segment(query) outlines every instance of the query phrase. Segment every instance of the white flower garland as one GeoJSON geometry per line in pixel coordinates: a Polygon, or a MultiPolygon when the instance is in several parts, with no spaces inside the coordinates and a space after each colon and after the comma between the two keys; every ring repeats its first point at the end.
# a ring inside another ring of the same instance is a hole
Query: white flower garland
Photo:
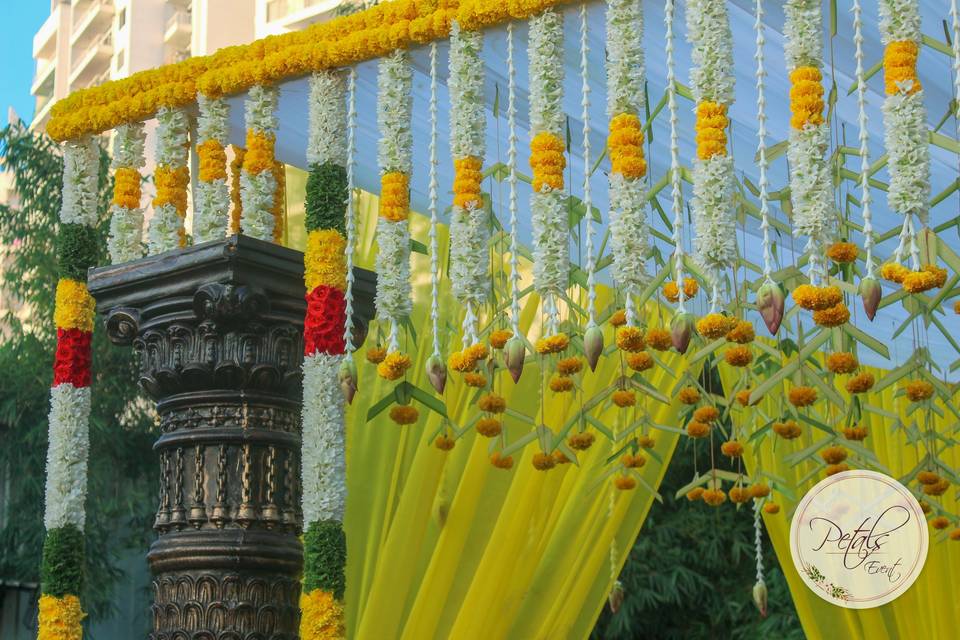
{"type": "Polygon", "coordinates": [[[922,37],[921,26],[921,19],[917,0],[879,0],[880,28],[883,44],[894,41],[914,41],[919,43],[922,37]]]}
{"type": "MultiPolygon", "coordinates": [[[[240,178],[242,207],[241,226],[243,234],[263,240],[272,241],[275,224],[273,209],[277,183],[271,167],[256,174],[251,174],[244,168],[240,178]]],[[[248,131],[265,136],[274,136],[277,128],[277,119],[275,114],[280,94],[276,88],[257,85],[250,89],[245,104],[245,120],[248,131]]]]}
{"type": "MultiPolygon", "coordinates": [[[[531,138],[541,133],[551,134],[562,140],[564,124],[564,114],[562,106],[563,77],[564,73],[563,17],[552,8],[529,20],[528,53],[530,76],[530,110],[531,138]]],[[[534,246],[534,287],[544,301],[548,333],[559,332],[559,320],[556,297],[567,287],[569,272],[569,247],[566,210],[562,190],[556,190],[545,185],[540,192],[534,192],[531,197],[531,211],[534,246]]]]}
{"type": "Polygon", "coordinates": [[[87,486],[87,466],[89,450],[89,434],[88,423],[91,405],[91,392],[89,387],[77,388],[69,383],[63,383],[51,388],[50,396],[51,406],[49,414],[49,440],[47,452],[44,523],[47,531],[72,524],[82,531],[84,527],[87,486]]]}
{"type": "Polygon", "coordinates": [[[691,53],[692,66],[690,74],[691,87],[696,103],[707,100],[723,104],[731,104],[734,98],[734,89],[732,36],[726,7],[726,3],[713,0],[689,0],[686,15],[689,42],[693,45],[691,53]]]}
{"type": "MultiPolygon", "coordinates": [[[[115,204],[110,208],[110,230],[107,242],[108,250],[112,265],[138,259],[143,256],[142,236],[143,232],[143,207],[131,209],[115,204]]],[[[119,169],[130,169],[141,170],[145,165],[145,149],[146,137],[143,123],[130,123],[116,127],[111,168],[115,171],[119,169]]]]}
{"type": "Polygon", "coordinates": [[[513,21],[507,23],[507,56],[508,102],[507,112],[508,130],[508,201],[510,232],[510,255],[511,327],[514,336],[520,336],[520,307],[519,298],[521,277],[519,267],[518,212],[517,177],[516,164],[517,160],[516,107],[516,72],[514,60],[514,42],[513,21]]]}
{"type": "MultiPolygon", "coordinates": [[[[190,122],[187,114],[179,109],[162,107],[157,114],[155,161],[158,166],[165,165],[173,169],[187,166],[190,122]]],[[[173,204],[167,203],[155,208],[148,232],[148,253],[156,254],[175,249],[180,246],[180,233],[183,223],[173,204]]]]}
{"type": "Polygon", "coordinates": [[[585,264],[588,295],[587,306],[587,328],[596,327],[596,299],[597,295],[595,278],[596,266],[594,251],[594,235],[592,209],[591,173],[590,112],[589,53],[588,35],[589,25],[586,1],[580,7],[579,13],[580,23],[580,68],[581,90],[581,117],[583,122],[582,135],[584,180],[583,181],[583,200],[585,215],[585,264]]]}
{"type": "MultiPolygon", "coordinates": [[[[668,107],[670,127],[670,169],[671,191],[671,211],[673,215],[673,229],[672,240],[674,245],[673,262],[674,280],[678,283],[684,283],[684,263],[682,193],[679,156],[679,144],[678,109],[676,100],[677,90],[674,55],[674,41],[675,5],[674,0],[666,0],[664,21],[666,29],[665,48],[667,76],[668,107]]],[[[678,313],[686,313],[684,288],[678,284],[678,313]]]]}
{"type": "Polygon", "coordinates": [[[773,259],[770,232],[770,218],[768,189],[769,185],[767,173],[769,165],[766,140],[767,136],[766,121],[767,123],[765,83],[766,74],[764,49],[765,45],[763,0],[755,0],[755,22],[756,40],[755,59],[757,64],[755,74],[757,93],[758,146],[757,151],[759,176],[758,181],[761,221],[764,283],[772,283],[773,259]]]}
{"type": "Polygon", "coordinates": [[[429,154],[429,201],[430,225],[429,229],[430,255],[431,304],[430,311],[432,342],[432,357],[441,358],[439,331],[439,285],[440,277],[438,233],[438,192],[439,186],[437,174],[438,162],[437,144],[438,132],[438,57],[437,42],[432,42],[430,48],[430,94],[429,109],[430,131],[429,154]]]}
{"type": "MultiPolygon", "coordinates": [[[[451,152],[455,162],[473,158],[483,161],[485,154],[485,134],[486,116],[484,100],[484,66],[481,56],[483,37],[481,32],[462,30],[455,21],[451,29],[449,61],[450,125],[451,152]]],[[[453,205],[450,226],[450,257],[449,274],[454,295],[467,309],[464,325],[464,340],[470,344],[477,342],[476,312],[486,299],[489,281],[487,249],[489,240],[488,221],[480,201],[472,201],[465,206],[453,205]]]]}
{"type": "Polygon", "coordinates": [[[92,227],[97,225],[98,212],[99,146],[92,136],[84,136],[80,139],[65,143],[63,158],[63,181],[60,220],[63,223],[79,224],[92,227]]]}
{"type": "Polygon", "coordinates": [[[354,187],[355,183],[357,112],[356,107],[356,67],[351,67],[348,73],[347,102],[347,138],[346,157],[347,189],[347,205],[345,215],[346,244],[345,248],[346,258],[345,322],[344,333],[347,354],[352,355],[356,348],[353,341],[354,316],[354,301],[353,290],[355,278],[353,269],[356,238],[356,221],[354,187]]]}
{"type": "MultiPolygon", "coordinates": [[[[222,177],[208,182],[197,180],[195,190],[196,200],[193,227],[194,241],[198,243],[223,238],[228,227],[227,218],[231,202],[227,177],[222,177]]],[[[224,149],[228,143],[228,129],[229,107],[225,99],[217,98],[209,98],[200,94],[198,98],[199,116],[197,122],[197,130],[198,146],[209,140],[215,141],[224,149]]]]}
{"type": "Polygon", "coordinates": [[[611,0],[607,3],[606,18],[606,38],[607,58],[606,62],[607,86],[607,115],[611,118],[622,113],[639,114],[643,106],[643,100],[645,80],[645,62],[641,36],[643,32],[643,8],[641,0],[611,0]]]}
{"type": "Polygon", "coordinates": [[[412,308],[410,284],[410,235],[406,222],[393,222],[379,217],[377,225],[378,252],[376,258],[377,281],[376,304],[377,315],[394,323],[410,315],[412,308]]]}
{"type": "Polygon", "coordinates": [[[345,92],[345,83],[342,73],[323,71],[312,74],[309,80],[309,96],[308,100],[309,126],[306,155],[308,165],[331,163],[346,167],[348,157],[347,142],[343,135],[342,126],[347,120],[346,103],[343,99],[345,92]]]}
{"type": "Polygon", "coordinates": [[[863,221],[863,227],[866,273],[864,277],[868,279],[873,279],[875,275],[875,262],[873,258],[874,239],[871,208],[872,198],[869,177],[870,162],[869,157],[869,139],[868,120],[866,111],[867,97],[867,88],[863,63],[864,55],[863,51],[862,12],[860,0],[854,0],[853,7],[853,14],[857,88],[860,167],[861,206],[863,221]]]}
{"type": "Polygon", "coordinates": [[[346,488],[346,466],[344,412],[344,397],[337,382],[339,369],[343,356],[318,353],[305,357],[303,367],[304,389],[312,392],[303,394],[302,423],[304,428],[302,454],[302,496],[303,519],[306,524],[326,520],[342,522],[345,508],[346,488]]]}

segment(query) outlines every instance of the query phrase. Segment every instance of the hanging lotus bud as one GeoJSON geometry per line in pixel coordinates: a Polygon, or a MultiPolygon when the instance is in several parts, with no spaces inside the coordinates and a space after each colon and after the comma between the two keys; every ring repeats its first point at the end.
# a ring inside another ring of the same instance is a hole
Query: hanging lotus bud
{"type": "Polygon", "coordinates": [[[624,589],[620,580],[616,580],[608,596],[608,600],[611,613],[616,614],[620,608],[625,598],[624,589]]]}
{"type": "Polygon", "coordinates": [[[595,371],[599,359],[603,351],[604,345],[602,330],[596,326],[591,326],[586,331],[584,335],[584,353],[591,370],[595,371]]]}
{"type": "Polygon", "coordinates": [[[504,353],[505,363],[515,383],[519,381],[523,369],[525,357],[526,349],[524,342],[520,338],[515,336],[509,340],[505,346],[504,353]]]}
{"type": "Polygon", "coordinates": [[[764,581],[761,579],[755,583],[752,593],[754,602],[758,609],[762,617],[766,617],[768,600],[768,591],[764,581]]]}
{"type": "Polygon", "coordinates": [[[863,278],[859,285],[859,294],[861,297],[866,315],[872,321],[876,314],[882,295],[882,288],[879,282],[873,278],[863,278]]]}
{"type": "Polygon", "coordinates": [[[341,389],[348,404],[351,404],[357,390],[357,370],[356,365],[352,357],[347,357],[341,362],[338,373],[338,378],[341,389]]]}
{"type": "Polygon", "coordinates": [[[778,332],[784,315],[785,297],[784,293],[780,286],[772,282],[766,282],[758,289],[756,297],[756,304],[770,333],[774,335],[778,332]]]}
{"type": "Polygon", "coordinates": [[[446,365],[443,360],[439,355],[435,354],[429,357],[426,363],[426,373],[431,384],[438,393],[443,395],[447,378],[447,370],[446,365]]]}
{"type": "Polygon", "coordinates": [[[675,315],[671,323],[671,337],[673,345],[679,353],[684,354],[688,347],[692,337],[695,332],[695,320],[693,314],[686,312],[675,315]]]}

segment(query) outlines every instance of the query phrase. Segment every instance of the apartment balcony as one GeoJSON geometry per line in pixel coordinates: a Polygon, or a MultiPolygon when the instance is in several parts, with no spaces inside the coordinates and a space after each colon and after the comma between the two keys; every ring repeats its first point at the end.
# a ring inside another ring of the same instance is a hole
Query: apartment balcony
{"type": "Polygon", "coordinates": [[[108,32],[105,36],[92,42],[88,48],[77,53],[73,59],[70,78],[70,91],[90,86],[92,82],[106,70],[108,70],[113,52],[112,34],[108,32]]]}
{"type": "Polygon", "coordinates": [[[75,13],[75,17],[71,37],[71,46],[83,46],[101,36],[112,28],[112,22],[115,11],[112,0],[94,0],[82,8],[74,9],[80,13],[75,13]]]}
{"type": "Polygon", "coordinates": [[[266,9],[266,29],[269,34],[276,34],[303,29],[311,24],[329,19],[337,7],[343,4],[343,0],[269,0],[266,9]]]}
{"type": "Polygon", "coordinates": [[[170,17],[167,22],[164,32],[164,43],[176,48],[182,48],[190,45],[192,33],[192,17],[189,12],[182,10],[176,10],[170,17]]]}
{"type": "Polygon", "coordinates": [[[60,4],[55,4],[51,13],[37,32],[33,39],[33,57],[51,59],[55,57],[56,53],[56,38],[61,18],[61,13],[60,4]]]}
{"type": "Polygon", "coordinates": [[[54,90],[54,82],[55,78],[56,62],[54,57],[49,59],[36,59],[37,66],[36,73],[31,88],[31,94],[35,96],[48,95],[52,95],[54,90]]]}
{"type": "Polygon", "coordinates": [[[42,101],[38,100],[35,112],[34,117],[30,124],[30,129],[37,131],[43,131],[49,119],[51,109],[56,100],[50,98],[42,101]]]}

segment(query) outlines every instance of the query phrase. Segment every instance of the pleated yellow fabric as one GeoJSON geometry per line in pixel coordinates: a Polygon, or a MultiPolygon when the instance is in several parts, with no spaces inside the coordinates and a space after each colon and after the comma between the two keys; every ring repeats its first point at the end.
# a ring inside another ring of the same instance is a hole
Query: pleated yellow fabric
{"type": "MultiPolygon", "coordinates": [[[[899,640],[926,640],[955,637],[960,626],[960,608],[955,606],[955,594],[960,586],[960,543],[947,539],[948,531],[930,531],[931,537],[928,558],[923,572],[911,588],[897,600],[877,608],[861,610],[845,609],[822,600],[804,585],[792,562],[789,550],[790,519],[798,501],[809,488],[826,476],[821,472],[804,481],[813,467],[811,461],[792,466],[785,459],[824,437],[824,433],[804,424],[804,434],[796,440],[788,442],[779,439],[774,449],[768,437],[759,447],[748,447],[743,458],[751,470],[760,468],[786,481],[787,486],[795,487],[795,500],[789,500],[780,493],[775,496],[783,508],[777,515],[764,515],[764,522],[785,575],[805,634],[811,640],[895,638],[899,640]]],[[[918,420],[919,414],[908,415],[909,402],[904,397],[894,397],[900,382],[881,391],[861,395],[861,399],[887,415],[866,411],[861,425],[867,426],[869,434],[862,445],[876,456],[882,471],[897,479],[911,471],[924,456],[923,444],[909,442],[906,433],[898,424],[909,425],[918,420]]],[[[944,411],[944,417],[933,416],[936,431],[951,439],[958,420],[948,411],[944,411]]],[[[778,416],[783,395],[772,393],[757,408],[769,418],[778,416]]],[[[959,513],[955,486],[938,500],[952,513],[959,513]]],[[[725,388],[731,390],[736,378],[728,367],[720,366],[725,388]]],[[[943,457],[954,469],[960,462],[960,454],[954,446],[943,457]]],[[[887,372],[879,369],[867,368],[879,382],[887,372]]],[[[846,397],[842,384],[846,376],[840,376],[835,388],[846,397]]],[[[751,416],[757,409],[740,410],[739,415],[751,416]]]]}
{"type": "MultiPolygon", "coordinates": [[[[488,440],[471,431],[446,453],[431,444],[442,418],[421,407],[421,420],[413,426],[397,427],[385,413],[367,423],[367,411],[396,384],[378,379],[373,366],[359,359],[360,389],[347,417],[348,498],[345,525],[348,542],[346,609],[348,637],[363,640],[493,639],[587,638],[611,588],[610,548],[615,541],[617,574],[655,497],[649,488],[658,487],[677,441],[677,434],[653,431],[657,447],[642,470],[643,482],[633,491],[617,492],[610,514],[611,480],[601,478],[613,449],[604,437],[580,457],[580,466],[560,465],[548,472],[535,471],[531,463],[535,442],[516,455],[512,471],[496,469],[489,463],[488,440]]],[[[423,366],[431,351],[429,312],[429,257],[415,253],[413,259],[416,340],[408,338],[401,348],[415,359],[408,379],[429,390],[423,366]]],[[[517,386],[505,371],[498,376],[498,392],[506,396],[509,408],[534,417],[538,405],[539,381],[535,355],[528,355],[528,366],[517,386]]],[[[450,376],[445,399],[451,418],[463,427],[475,413],[475,391],[450,376]]],[[[376,200],[361,198],[358,265],[373,267],[376,200]]],[[[547,425],[556,429],[575,412],[573,394],[554,395],[548,390],[547,425]]],[[[583,374],[587,397],[609,385],[618,367],[616,356],[603,358],[597,372],[583,374]]],[[[678,408],[638,395],[638,406],[646,406],[654,423],[675,425],[678,408]]],[[[459,327],[447,281],[441,283],[442,327],[459,327]]],[[[523,300],[521,327],[535,338],[536,297],[523,300]]],[[[660,369],[643,374],[659,389],[672,388],[674,376],[660,369]]],[[[511,442],[532,428],[507,415],[504,426],[511,442]]],[[[420,215],[411,215],[413,238],[426,238],[428,221],[420,215]]],[[[619,419],[613,408],[598,416],[612,430],[619,419]]],[[[460,340],[455,331],[441,342],[457,349],[460,340]]],[[[668,357],[665,362],[679,375],[682,370],[680,360],[668,357]]],[[[440,253],[446,257],[446,228],[441,228],[440,253]]],[[[612,300],[610,291],[600,291],[601,308],[612,300]]],[[[371,346],[378,338],[372,334],[365,346],[371,346]]]]}

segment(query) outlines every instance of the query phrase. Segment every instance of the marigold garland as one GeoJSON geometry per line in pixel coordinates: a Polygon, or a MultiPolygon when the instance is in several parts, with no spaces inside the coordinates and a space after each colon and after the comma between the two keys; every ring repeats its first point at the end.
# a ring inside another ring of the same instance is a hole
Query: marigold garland
{"type": "Polygon", "coordinates": [[[827,369],[833,373],[838,374],[849,374],[855,372],[859,366],[859,362],[854,354],[847,352],[838,352],[827,355],[826,363],[827,369]]]}
{"type": "Polygon", "coordinates": [[[39,603],[39,619],[38,640],[81,640],[83,636],[82,620],[87,616],[82,610],[79,598],[75,595],[67,595],[60,597],[41,595],[39,603]]]}
{"type": "Polygon", "coordinates": [[[199,114],[197,122],[197,142],[196,149],[199,167],[193,227],[194,241],[198,243],[222,238],[227,231],[230,196],[228,183],[226,146],[228,142],[228,125],[229,109],[225,100],[200,96],[198,100],[199,114]]]}
{"type": "Polygon", "coordinates": [[[111,262],[117,264],[133,260],[142,257],[143,211],[141,205],[142,196],[140,171],[145,165],[145,145],[146,137],[143,123],[132,123],[118,126],[115,132],[113,158],[110,166],[114,169],[114,189],[110,213],[110,232],[107,244],[111,262]]]}
{"type": "Polygon", "coordinates": [[[301,594],[300,606],[302,614],[300,626],[300,637],[306,640],[341,640],[346,637],[345,624],[345,615],[343,605],[334,598],[332,594],[320,588],[301,594]]]}

